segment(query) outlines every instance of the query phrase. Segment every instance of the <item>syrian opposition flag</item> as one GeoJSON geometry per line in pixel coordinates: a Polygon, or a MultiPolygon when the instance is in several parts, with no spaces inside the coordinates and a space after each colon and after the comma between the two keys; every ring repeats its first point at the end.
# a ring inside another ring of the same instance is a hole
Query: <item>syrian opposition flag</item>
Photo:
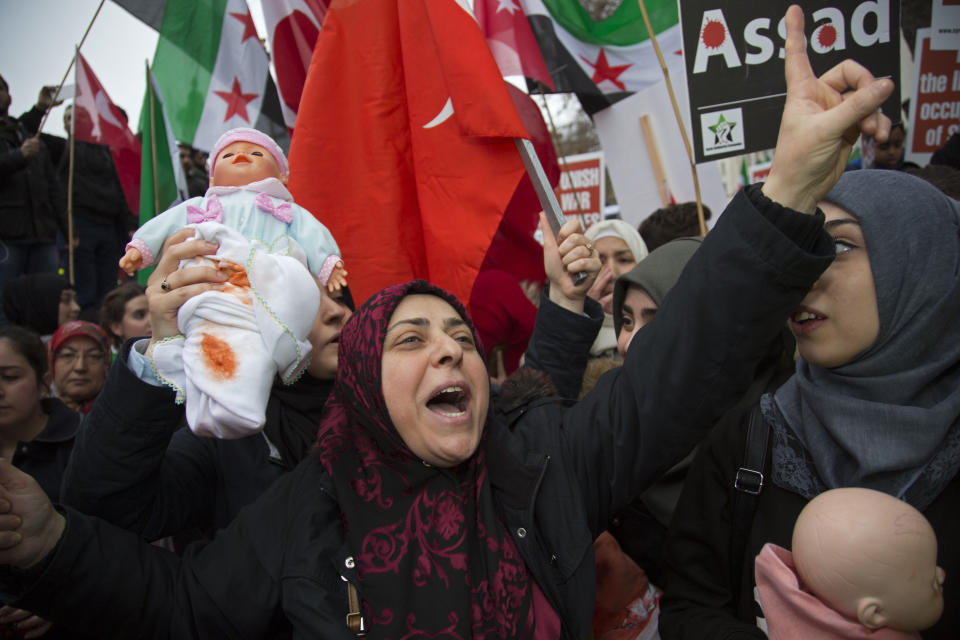
{"type": "MultiPolygon", "coordinates": [[[[637,0],[626,0],[607,18],[595,22],[577,0],[519,0],[523,5],[553,80],[556,92],[576,92],[585,109],[593,113],[632,93],[663,80],[663,75],[641,13],[637,0]]],[[[676,0],[644,0],[660,49],[669,68],[675,64],[682,75],[682,39],[676,0]]]]}
{"type": "Polygon", "coordinates": [[[552,89],[553,83],[519,0],[475,0],[474,11],[492,54],[504,76],[525,76],[538,81],[552,89]]]}
{"type": "Polygon", "coordinates": [[[300,107],[290,158],[290,188],[298,203],[308,208],[332,231],[342,251],[352,290],[361,301],[385,286],[415,278],[429,279],[467,301],[477,272],[504,210],[524,172],[513,138],[528,136],[473,14],[455,0],[334,0],[318,39],[300,107]]]}
{"type": "Polygon", "coordinates": [[[273,137],[285,148],[289,138],[283,120],[276,88],[270,76],[268,59],[244,0],[114,0],[122,7],[160,32],[152,68],[158,86],[164,96],[174,134],[178,140],[208,152],[219,136],[228,129],[240,126],[253,127],[273,137]]]}
{"type": "Polygon", "coordinates": [[[261,4],[275,70],[284,120],[289,129],[293,129],[314,46],[329,5],[328,0],[261,0],[261,4]]]}
{"type": "Polygon", "coordinates": [[[138,211],[140,183],[140,144],[129,128],[125,117],[120,110],[111,100],[83,56],[78,51],[75,68],[76,93],[74,100],[74,135],[77,140],[108,146],[130,211],[138,211]]]}

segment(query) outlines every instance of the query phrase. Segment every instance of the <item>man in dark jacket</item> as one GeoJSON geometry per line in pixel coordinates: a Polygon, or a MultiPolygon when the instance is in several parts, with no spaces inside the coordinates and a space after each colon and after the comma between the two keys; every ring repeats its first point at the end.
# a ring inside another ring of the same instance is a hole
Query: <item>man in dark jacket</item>
{"type": "MultiPolygon", "coordinates": [[[[64,113],[64,124],[66,131],[71,132],[73,112],[77,113],[73,166],[73,221],[76,244],[74,263],[78,303],[84,309],[96,307],[105,294],[117,286],[118,276],[118,262],[130,232],[137,227],[137,219],[129,208],[109,147],[81,140],[93,125],[90,115],[81,107],[68,106],[64,113]]],[[[44,141],[49,145],[58,171],[62,189],[65,195],[69,179],[69,140],[52,136],[43,136],[44,141]]]]}
{"type": "Polygon", "coordinates": [[[55,170],[46,146],[34,135],[42,115],[53,103],[51,87],[45,87],[41,90],[37,105],[18,119],[7,115],[11,102],[9,86],[0,75],[0,297],[7,281],[22,274],[56,272],[58,268],[56,237],[58,229],[65,234],[67,222],[63,197],[55,170]]]}

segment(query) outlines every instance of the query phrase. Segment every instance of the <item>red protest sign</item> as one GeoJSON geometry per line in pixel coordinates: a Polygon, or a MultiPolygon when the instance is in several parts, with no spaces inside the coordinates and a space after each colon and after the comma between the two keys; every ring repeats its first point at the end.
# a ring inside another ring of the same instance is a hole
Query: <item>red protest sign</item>
{"type": "Polygon", "coordinates": [[[605,194],[605,178],[602,152],[593,152],[564,157],[559,163],[561,171],[560,181],[555,191],[562,210],[568,219],[582,215],[582,224],[587,228],[602,220],[605,194]]]}
{"type": "Polygon", "coordinates": [[[957,49],[931,50],[930,29],[918,29],[916,43],[914,84],[906,151],[906,159],[921,165],[927,164],[933,152],[942,146],[950,136],[960,128],[960,68],[957,49]]]}

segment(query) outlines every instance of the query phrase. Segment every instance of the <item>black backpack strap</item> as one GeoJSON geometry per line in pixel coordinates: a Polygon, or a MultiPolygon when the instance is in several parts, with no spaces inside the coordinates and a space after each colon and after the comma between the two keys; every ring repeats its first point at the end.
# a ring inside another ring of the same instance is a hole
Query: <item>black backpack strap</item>
{"type": "Polygon", "coordinates": [[[739,599],[745,551],[754,516],[764,484],[763,470],[765,466],[770,430],[764,421],[759,403],[750,410],[744,452],[743,461],[736,473],[734,484],[735,493],[731,526],[730,547],[731,595],[734,600],[739,599]]]}

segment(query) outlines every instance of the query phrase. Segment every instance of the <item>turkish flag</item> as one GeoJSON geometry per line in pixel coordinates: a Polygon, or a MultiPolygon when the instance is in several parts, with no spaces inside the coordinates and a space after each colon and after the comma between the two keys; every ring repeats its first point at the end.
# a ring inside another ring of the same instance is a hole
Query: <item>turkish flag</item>
{"type": "Polygon", "coordinates": [[[361,301],[385,286],[415,278],[425,278],[467,300],[477,272],[504,211],[524,171],[513,138],[528,136],[474,17],[455,0],[334,0],[318,39],[303,96],[290,155],[290,188],[298,203],[307,208],[330,229],[339,244],[352,289],[361,301]]]}
{"type": "Polygon", "coordinates": [[[504,76],[520,75],[540,81],[552,90],[554,85],[524,11],[519,0],[475,0],[474,7],[477,19],[486,38],[490,49],[501,71],[504,76]]]}
{"type": "Polygon", "coordinates": [[[73,126],[75,139],[108,146],[130,210],[134,212],[139,211],[141,156],[141,145],[129,128],[126,117],[111,100],[83,56],[77,52],[76,69],[76,92],[74,100],[74,119],[73,126]]]}
{"type": "Polygon", "coordinates": [[[329,5],[328,0],[262,0],[262,8],[273,61],[285,124],[292,131],[294,127],[303,89],[314,47],[329,5]]]}

